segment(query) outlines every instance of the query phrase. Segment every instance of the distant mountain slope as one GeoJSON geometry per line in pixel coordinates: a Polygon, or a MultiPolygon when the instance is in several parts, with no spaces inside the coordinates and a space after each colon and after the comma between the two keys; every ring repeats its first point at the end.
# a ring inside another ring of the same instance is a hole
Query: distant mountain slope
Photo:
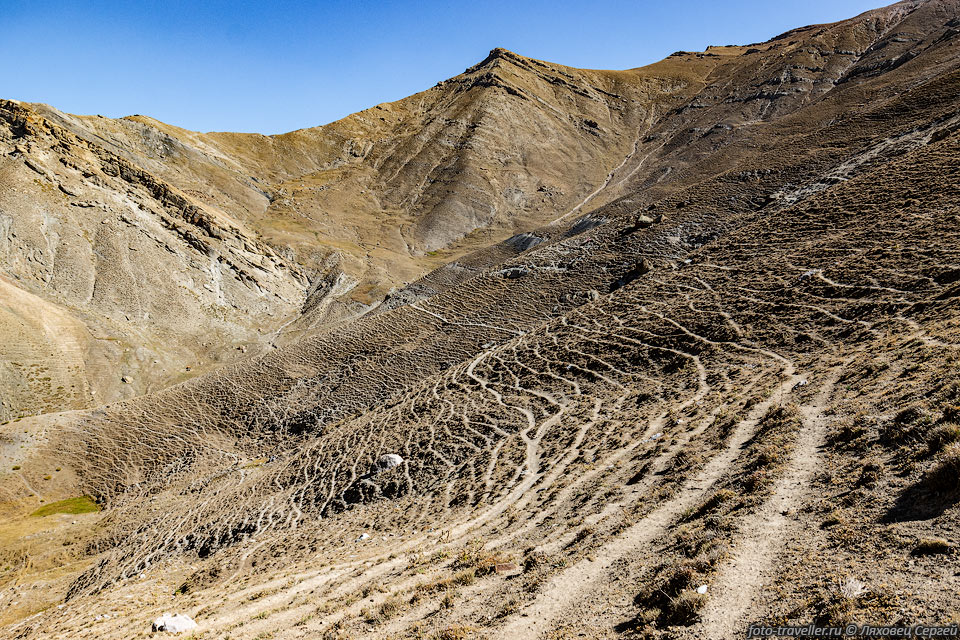
{"type": "Polygon", "coordinates": [[[6,366],[17,379],[18,401],[0,412],[4,417],[86,406],[163,387],[237,355],[237,347],[254,353],[364,314],[392,292],[432,270],[558,218],[576,217],[630,192],[651,203],[743,162],[744,156],[770,145],[769,124],[794,121],[800,128],[837,117],[829,97],[884,71],[888,53],[899,65],[926,45],[912,35],[909,4],[860,18],[854,30],[846,23],[806,28],[754,47],[713,47],[703,53],[678,53],[659,63],[630,71],[587,71],[534,60],[499,49],[461,75],[399,102],[380,105],[325,126],[276,136],[189,132],[139,115],[118,120],[64,114],[48,106],[3,103],[4,182],[16,186],[3,192],[2,270],[28,292],[58,306],[88,328],[89,355],[70,378],[73,388],[88,387],[96,396],[53,394],[28,381],[22,367],[43,366],[45,346],[6,366]],[[95,369],[98,357],[123,362],[122,374],[95,369]],[[133,284],[153,276],[159,279],[146,287],[133,284]],[[128,238],[150,239],[133,249],[128,238]]]}
{"type": "Polygon", "coordinates": [[[600,186],[610,168],[629,152],[642,126],[674,103],[686,82],[634,72],[591,72],[550,65],[499,50],[461,76],[397,103],[382,105],[323,127],[277,136],[189,132],[138,116],[117,120],[66,115],[44,105],[2,103],[5,190],[0,203],[5,228],[0,266],[22,288],[62,307],[89,327],[90,357],[122,358],[130,387],[111,372],[75,372],[99,396],[60,402],[40,389],[20,396],[19,411],[5,409],[4,416],[83,406],[167,384],[215,359],[229,358],[233,347],[267,348],[279,328],[311,330],[360,314],[379,303],[388,292],[467,250],[483,247],[550,219],[558,209],[572,208],[600,186]],[[555,143],[531,154],[531,144],[546,137],[555,143]],[[116,338],[115,344],[96,342],[95,334],[116,338]]]}

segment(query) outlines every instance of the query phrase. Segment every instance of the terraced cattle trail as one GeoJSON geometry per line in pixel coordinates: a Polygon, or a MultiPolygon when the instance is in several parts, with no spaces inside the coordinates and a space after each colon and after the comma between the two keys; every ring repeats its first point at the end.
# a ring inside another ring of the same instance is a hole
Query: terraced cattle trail
{"type": "Polygon", "coordinates": [[[784,379],[765,400],[756,405],[744,420],[739,422],[722,450],[710,460],[700,472],[686,481],[674,497],[659,505],[620,535],[603,545],[599,551],[556,575],[532,603],[526,606],[514,619],[499,630],[503,637],[538,639],[551,630],[561,616],[568,614],[573,604],[590,596],[599,578],[619,560],[632,555],[666,530],[683,512],[691,507],[725,474],[743,446],[752,435],[759,420],[776,403],[781,402],[784,394],[788,394],[802,378],[795,373],[793,365],[788,362],[781,374],[784,379]]]}
{"type": "MultiPolygon", "coordinates": [[[[458,100],[477,90],[490,97],[479,120],[461,119],[460,106],[424,124],[385,105],[370,122],[400,122],[411,145],[367,149],[364,131],[339,131],[334,146],[360,152],[346,162],[383,170],[397,196],[457,215],[457,194],[536,221],[503,243],[467,233],[477,253],[416,256],[439,269],[396,289],[373,310],[371,282],[333,271],[318,275],[332,296],[357,296],[357,306],[315,305],[318,314],[341,320],[314,333],[310,318],[262,333],[264,352],[163,391],[81,413],[6,425],[0,445],[23,469],[0,474],[14,527],[34,527],[0,552],[0,631],[15,637],[137,638],[158,614],[174,609],[195,617],[205,640],[641,637],[733,638],[752,620],[939,620],[957,609],[956,590],[891,588],[937,578],[952,585],[955,554],[914,554],[921,539],[943,551],[958,533],[957,501],[932,482],[955,450],[960,394],[954,365],[960,330],[960,190],[955,179],[960,143],[956,106],[960,76],[955,37],[960,1],[906,2],[841,23],[802,28],[759,46],[679,52],[651,70],[574,72],[498,50],[467,74],[407,102],[419,115],[441,91],[458,100]],[[475,145],[499,139],[511,118],[545,107],[564,139],[586,145],[573,155],[546,146],[522,161],[555,152],[573,177],[533,166],[519,191],[476,172],[475,145]],[[75,527],[69,514],[30,520],[22,496],[35,488],[48,500],[90,493],[106,508],[75,527]],[[838,559],[871,588],[867,597],[849,597],[820,579],[838,559]],[[555,118],[573,84],[578,116],[555,118]],[[622,129],[594,126],[602,103],[622,129]],[[385,471],[374,465],[385,454],[399,455],[403,464],[385,471]],[[785,577],[775,567],[787,561],[797,569],[785,577]],[[843,493],[842,505],[815,498],[843,493]],[[435,177],[436,167],[461,167],[435,177]]],[[[298,182],[285,213],[337,190],[312,173],[298,182]]],[[[217,293],[239,304],[256,291],[224,271],[217,293]]],[[[397,237],[408,249],[437,239],[426,227],[422,238],[397,237]]],[[[472,222],[437,217],[446,232],[472,222]]],[[[353,166],[337,165],[344,184],[366,186],[349,178],[353,166]]],[[[302,284],[294,277],[281,291],[288,301],[302,284]]]]}
{"type": "Polygon", "coordinates": [[[794,536],[803,534],[797,530],[796,512],[811,494],[811,479],[818,469],[822,459],[817,450],[824,445],[827,430],[828,412],[837,380],[854,357],[850,356],[841,364],[825,372],[819,389],[811,402],[799,404],[798,409],[802,418],[802,426],[787,467],[777,480],[771,496],[767,498],[762,507],[738,525],[743,537],[737,541],[738,548],[720,569],[719,577],[710,587],[711,597],[702,614],[702,620],[691,633],[706,639],[735,637],[743,632],[749,623],[758,621],[748,619],[752,602],[762,587],[769,582],[778,554],[794,536]]]}

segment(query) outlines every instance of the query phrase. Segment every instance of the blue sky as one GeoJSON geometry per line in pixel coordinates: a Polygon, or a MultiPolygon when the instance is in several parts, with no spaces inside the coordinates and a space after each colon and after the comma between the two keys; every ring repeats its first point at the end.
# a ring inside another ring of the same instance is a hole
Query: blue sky
{"type": "Polygon", "coordinates": [[[188,129],[274,133],[323,124],[378,103],[402,98],[457,74],[485,57],[490,48],[500,46],[528,56],[577,67],[620,69],[647,65],[677,50],[701,50],[709,45],[759,42],[794,27],[846,18],[877,6],[878,1],[810,0],[795,3],[766,0],[700,1],[508,1],[458,2],[366,1],[286,2],[130,0],[124,2],[0,0],[0,26],[6,58],[0,68],[0,97],[48,103],[67,112],[117,117],[139,113],[188,129]]]}

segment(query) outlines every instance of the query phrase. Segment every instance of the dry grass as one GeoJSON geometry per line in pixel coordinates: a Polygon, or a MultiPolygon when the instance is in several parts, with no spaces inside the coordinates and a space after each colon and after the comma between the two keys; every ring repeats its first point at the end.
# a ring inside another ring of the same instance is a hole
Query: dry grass
{"type": "Polygon", "coordinates": [[[934,455],[938,453],[948,446],[960,441],[960,425],[953,423],[939,424],[929,432],[926,439],[929,455],[934,455]]]}
{"type": "Polygon", "coordinates": [[[467,640],[475,635],[478,630],[474,627],[459,625],[454,625],[438,631],[428,636],[429,640],[467,640]]]}
{"type": "Polygon", "coordinates": [[[709,596],[695,592],[701,580],[701,576],[689,561],[664,564],[657,570],[657,575],[644,592],[638,595],[635,601],[641,612],[633,624],[640,628],[655,625],[658,629],[670,626],[689,626],[699,619],[699,612],[707,602],[709,596]]]}
{"type": "Polygon", "coordinates": [[[459,552],[452,565],[453,569],[472,570],[476,576],[483,576],[494,572],[497,564],[511,562],[511,557],[505,553],[485,550],[483,540],[475,539],[459,552]]]}
{"type": "Polygon", "coordinates": [[[472,567],[470,568],[461,570],[450,576],[439,578],[432,581],[418,584],[415,588],[412,601],[415,602],[428,595],[452,590],[459,587],[468,586],[475,582],[477,575],[476,569],[472,567]]]}
{"type": "Polygon", "coordinates": [[[403,609],[403,602],[398,596],[389,596],[373,609],[364,609],[361,613],[362,617],[370,624],[381,624],[399,614],[403,609]]]}
{"type": "Polygon", "coordinates": [[[925,484],[934,491],[944,493],[953,493],[960,489],[960,443],[952,443],[943,449],[934,466],[928,473],[925,479],[925,484]]]}
{"type": "Polygon", "coordinates": [[[922,556],[929,555],[945,555],[953,553],[954,549],[954,545],[946,540],[937,538],[926,538],[920,540],[912,551],[912,555],[922,556]]]}

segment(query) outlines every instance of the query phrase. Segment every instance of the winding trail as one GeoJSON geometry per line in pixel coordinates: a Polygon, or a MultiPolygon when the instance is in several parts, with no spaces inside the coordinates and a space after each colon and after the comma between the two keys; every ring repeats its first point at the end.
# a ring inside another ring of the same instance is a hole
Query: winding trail
{"type": "Polygon", "coordinates": [[[634,553],[662,533],[687,509],[695,505],[714,483],[720,479],[732,464],[745,444],[753,434],[759,421],[776,402],[791,391],[802,378],[795,373],[793,364],[788,362],[783,373],[785,378],[764,401],[754,406],[746,418],[740,421],[722,452],[712,458],[700,472],[686,481],[673,497],[667,500],[598,551],[590,558],[585,558],[553,577],[533,602],[525,607],[498,630],[498,637],[536,639],[551,630],[555,623],[570,606],[595,590],[599,580],[617,561],[634,553]]]}
{"type": "MultiPolygon", "coordinates": [[[[649,130],[652,123],[653,114],[652,110],[646,121],[640,127],[635,138],[632,149],[617,166],[610,170],[602,184],[595,190],[588,195],[579,203],[562,215],[550,222],[550,224],[556,224],[581,210],[588,203],[601,192],[609,186],[615,176],[630,160],[635,155],[639,149],[640,141],[644,132],[649,130]]],[[[643,163],[650,154],[648,154],[632,172],[628,176],[633,174],[643,163]]],[[[617,186],[623,182],[622,179],[617,186]]]]}
{"type": "Polygon", "coordinates": [[[706,606],[696,632],[700,638],[734,638],[739,627],[750,622],[744,619],[750,609],[752,603],[770,577],[777,555],[789,538],[787,532],[799,525],[791,516],[810,491],[810,481],[817,469],[820,459],[819,449],[824,442],[827,424],[825,412],[829,405],[834,387],[849,359],[845,363],[832,369],[812,402],[799,407],[802,421],[802,427],[787,468],[777,481],[773,492],[760,509],[741,525],[744,535],[734,556],[723,567],[706,606]]]}

